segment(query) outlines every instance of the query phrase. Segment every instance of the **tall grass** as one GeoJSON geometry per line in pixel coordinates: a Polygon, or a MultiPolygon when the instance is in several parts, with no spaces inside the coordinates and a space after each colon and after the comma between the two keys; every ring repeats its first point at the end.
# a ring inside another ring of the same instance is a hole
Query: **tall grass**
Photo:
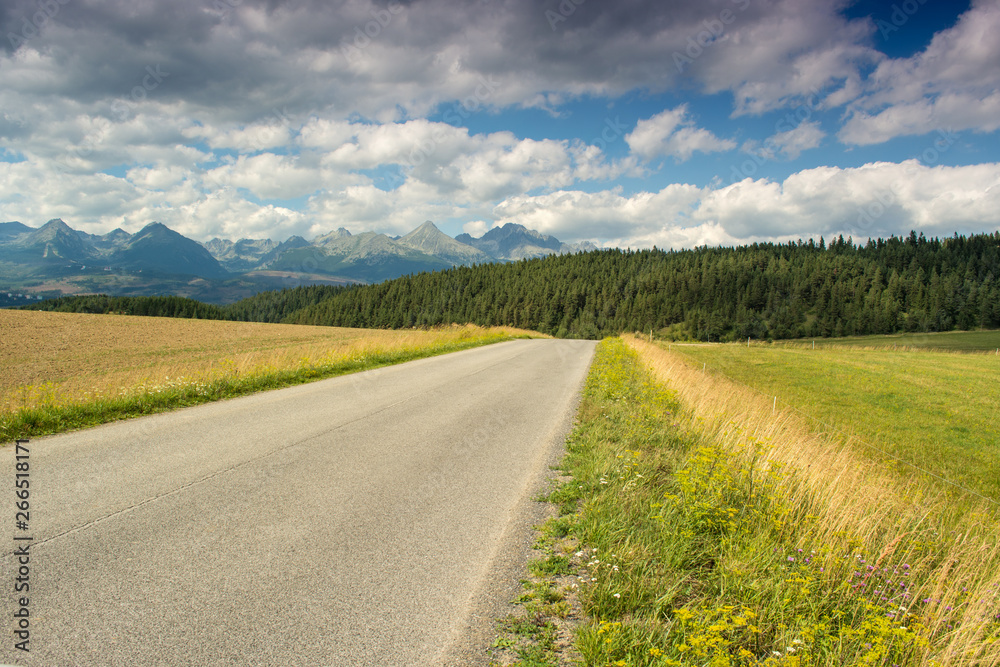
{"type": "Polygon", "coordinates": [[[905,481],[785,413],[772,416],[770,400],[689,367],[682,359],[635,339],[602,342],[586,387],[580,423],[568,443],[567,466],[575,479],[556,494],[582,503],[572,529],[586,547],[585,607],[593,620],[579,633],[578,644],[587,665],[1000,665],[1000,555],[995,517],[983,506],[955,507],[930,486],[905,481]]]}

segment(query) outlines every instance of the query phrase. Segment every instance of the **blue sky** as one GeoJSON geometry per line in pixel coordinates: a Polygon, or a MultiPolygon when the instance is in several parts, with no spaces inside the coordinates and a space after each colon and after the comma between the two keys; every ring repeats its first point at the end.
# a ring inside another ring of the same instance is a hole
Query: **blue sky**
{"type": "Polygon", "coordinates": [[[995,231],[1000,222],[1000,2],[792,0],[696,0],[599,2],[595,0],[342,0],[202,0],[13,1],[0,8],[0,219],[38,226],[55,217],[92,234],[121,227],[131,232],[157,220],[195,239],[314,237],[339,227],[401,235],[429,218],[451,236],[513,222],[568,240],[630,247],[726,245],[845,234],[858,238],[922,231],[930,236],[995,231]]]}

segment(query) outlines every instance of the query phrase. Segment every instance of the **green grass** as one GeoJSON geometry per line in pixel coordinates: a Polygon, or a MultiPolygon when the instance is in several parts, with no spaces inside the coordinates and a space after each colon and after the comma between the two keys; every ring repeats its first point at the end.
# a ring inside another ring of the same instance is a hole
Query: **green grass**
{"type": "MultiPolygon", "coordinates": [[[[815,347],[838,347],[842,346],[861,347],[902,347],[976,352],[974,351],[993,352],[1000,348],[1000,330],[986,330],[982,331],[961,331],[930,333],[916,333],[829,338],[815,338],[815,347]]],[[[797,347],[803,344],[812,345],[812,340],[780,341],[775,345],[788,345],[797,347]]]]}
{"type": "Polygon", "coordinates": [[[767,459],[768,443],[749,434],[726,446],[712,440],[670,390],[654,381],[632,351],[616,338],[600,344],[585,389],[577,426],[568,440],[565,469],[573,478],[552,495],[566,513],[560,523],[578,540],[586,574],[581,596],[590,621],[579,631],[576,644],[585,665],[625,667],[901,665],[996,665],[1000,623],[996,554],[977,546],[983,534],[964,526],[961,550],[954,545],[951,526],[941,525],[921,510],[910,516],[889,511],[881,530],[857,535],[840,517],[828,522],[823,499],[814,497],[797,470],[767,459]]]}
{"type": "MultiPolygon", "coordinates": [[[[832,347],[814,350],[792,347],[725,344],[701,346],[672,345],[671,349],[712,370],[778,399],[779,408],[786,404],[822,423],[815,430],[825,430],[824,423],[857,436],[885,451],[986,496],[1000,500],[1000,357],[928,351],[910,352],[832,347]]],[[[881,453],[858,445],[871,456],[879,460],[881,453]]],[[[900,472],[916,474],[909,466],[899,466],[900,472]]]]}
{"type": "Polygon", "coordinates": [[[133,394],[98,399],[82,403],[65,405],[51,404],[22,409],[14,413],[0,414],[0,443],[58,433],[209,402],[221,400],[405,362],[513,339],[509,334],[492,334],[475,338],[420,347],[375,351],[329,363],[319,363],[285,369],[277,369],[241,376],[227,377],[207,382],[187,383],[175,386],[169,385],[133,394]]]}

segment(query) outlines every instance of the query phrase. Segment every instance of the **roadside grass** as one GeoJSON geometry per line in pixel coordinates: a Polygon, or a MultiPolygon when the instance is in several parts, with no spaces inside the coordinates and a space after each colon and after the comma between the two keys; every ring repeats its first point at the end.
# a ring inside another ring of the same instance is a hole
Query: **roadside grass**
{"type": "MultiPolygon", "coordinates": [[[[578,631],[576,643],[584,665],[617,666],[1000,665],[1000,548],[995,513],[969,502],[958,509],[931,486],[906,479],[859,455],[841,441],[818,433],[792,414],[771,415],[771,402],[722,378],[699,372],[677,355],[631,338],[602,341],[585,386],[578,424],[568,440],[565,470],[574,477],[549,497],[565,511],[560,526],[581,545],[570,560],[582,568],[580,596],[589,621],[578,631]]],[[[562,568],[562,563],[535,568],[562,568]]]]}
{"type": "Polygon", "coordinates": [[[872,449],[856,442],[859,450],[871,458],[894,466],[900,473],[927,476],[888,458],[880,450],[1000,502],[1000,357],[990,354],[968,354],[927,350],[903,351],[844,348],[810,348],[724,344],[690,346],[671,344],[669,349],[692,360],[700,371],[703,363],[708,372],[717,372],[777,399],[777,407],[788,406],[816,420],[815,427],[820,430],[839,429],[879,449],[872,449]]]}
{"type": "MultiPolygon", "coordinates": [[[[845,337],[837,338],[815,338],[815,347],[845,347],[931,349],[973,352],[991,352],[995,354],[1000,347],[1000,330],[982,330],[978,331],[960,331],[925,333],[912,333],[845,337]]],[[[774,345],[798,347],[806,345],[812,347],[813,339],[802,339],[791,341],[776,341],[774,345]]]]}
{"type": "Polygon", "coordinates": [[[528,332],[504,328],[450,327],[421,331],[379,331],[155,318],[0,311],[0,355],[6,362],[0,377],[0,443],[66,431],[118,420],[278,388],[527,336],[528,332]],[[33,377],[33,383],[17,383],[23,377],[33,377]]]}

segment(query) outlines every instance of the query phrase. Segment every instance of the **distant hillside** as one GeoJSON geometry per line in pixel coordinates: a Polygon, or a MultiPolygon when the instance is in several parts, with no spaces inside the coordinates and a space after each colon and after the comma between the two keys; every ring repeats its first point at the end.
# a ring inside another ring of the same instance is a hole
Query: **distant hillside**
{"type": "MultiPolygon", "coordinates": [[[[299,288],[261,294],[220,309],[219,318],[378,328],[393,328],[469,322],[485,325],[511,325],[560,336],[599,337],[625,331],[657,331],[662,335],[711,341],[879,334],[1000,327],[1000,237],[999,233],[931,240],[912,232],[908,237],[872,241],[860,247],[841,237],[830,243],[756,244],[752,246],[674,251],[649,250],[637,251],[606,250],[448,269],[365,286],[299,288]]],[[[62,307],[75,308],[71,299],[62,307]]]]}

